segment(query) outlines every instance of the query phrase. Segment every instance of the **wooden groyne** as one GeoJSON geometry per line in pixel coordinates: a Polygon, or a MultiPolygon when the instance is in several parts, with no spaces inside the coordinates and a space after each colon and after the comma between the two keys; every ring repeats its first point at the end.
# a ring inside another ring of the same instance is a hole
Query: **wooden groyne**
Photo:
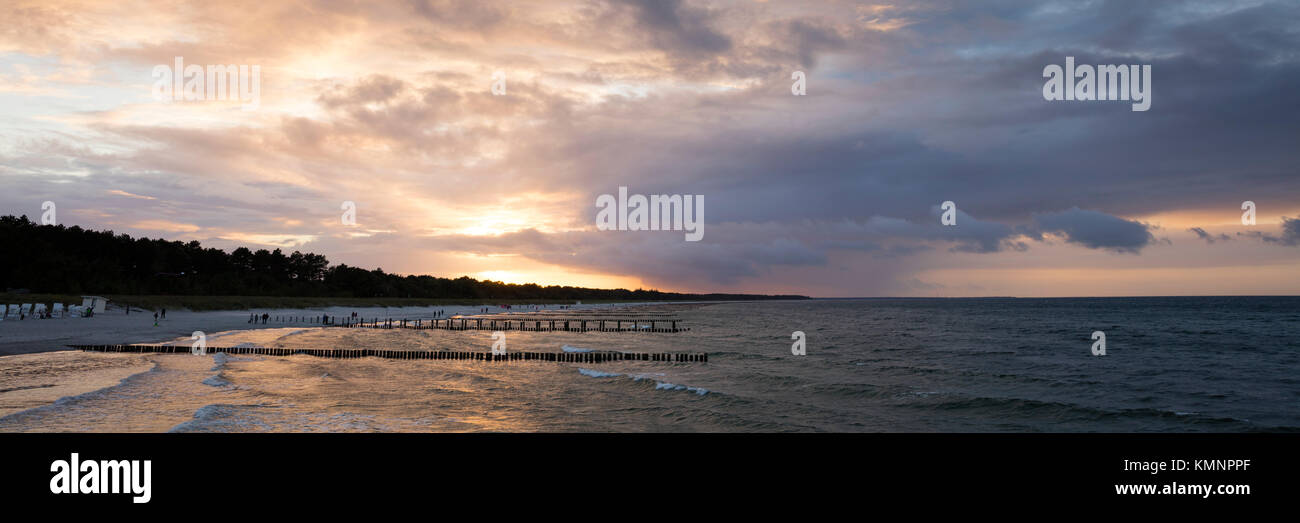
{"type": "Polygon", "coordinates": [[[423,320],[395,319],[390,318],[384,319],[376,318],[369,321],[343,318],[336,323],[325,324],[329,326],[348,328],[405,329],[430,330],[434,329],[463,331],[468,330],[555,332],[630,332],[675,333],[689,331],[688,327],[680,326],[681,319],[659,319],[651,320],[632,318],[608,319],[540,319],[536,318],[518,319],[468,318],[460,318],[423,320]]]}
{"type": "MultiPolygon", "coordinates": [[[[655,353],[605,352],[538,352],[514,351],[501,354],[477,351],[445,351],[374,349],[319,349],[272,347],[207,347],[205,354],[223,353],[237,355],[293,356],[302,355],[326,358],[347,359],[372,357],[407,360],[462,360],[495,362],[516,361],[535,361],[581,363],[601,363],[621,361],[684,362],[708,362],[708,353],[655,353]]],[[[193,354],[191,347],[182,345],[68,345],[71,349],[94,352],[186,354],[193,354]]]]}
{"type": "Polygon", "coordinates": [[[549,318],[527,317],[510,318],[496,317],[457,317],[445,319],[424,319],[364,318],[313,316],[272,316],[266,322],[249,321],[255,325],[280,324],[286,323],[348,328],[447,330],[461,331],[468,330],[558,332],[630,332],[675,333],[689,331],[689,327],[679,326],[682,320],[674,318],[583,318],[561,317],[549,318]]]}

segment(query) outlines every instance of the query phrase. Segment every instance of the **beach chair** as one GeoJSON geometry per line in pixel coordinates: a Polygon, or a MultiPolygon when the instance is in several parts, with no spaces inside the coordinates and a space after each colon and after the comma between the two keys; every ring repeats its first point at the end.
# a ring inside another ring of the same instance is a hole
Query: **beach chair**
{"type": "Polygon", "coordinates": [[[67,307],[67,315],[70,317],[81,317],[81,306],[73,304],[69,304],[67,307]]]}
{"type": "Polygon", "coordinates": [[[62,303],[57,303],[53,303],[53,305],[51,312],[51,317],[64,317],[64,313],[65,309],[62,303]]]}
{"type": "Polygon", "coordinates": [[[31,316],[32,310],[32,304],[22,304],[20,308],[20,314],[27,316],[31,316]]]}
{"type": "Polygon", "coordinates": [[[43,303],[34,304],[32,311],[32,315],[38,318],[42,317],[47,310],[47,306],[43,303]]]}
{"type": "Polygon", "coordinates": [[[8,304],[6,306],[5,317],[18,317],[19,313],[19,304],[8,304]]]}

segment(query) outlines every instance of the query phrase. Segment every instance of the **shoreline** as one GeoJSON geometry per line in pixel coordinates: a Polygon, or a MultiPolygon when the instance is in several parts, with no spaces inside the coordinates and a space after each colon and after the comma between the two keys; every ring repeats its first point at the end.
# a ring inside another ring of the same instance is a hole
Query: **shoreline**
{"type": "MultiPolygon", "coordinates": [[[[169,311],[169,317],[154,328],[152,313],[127,313],[117,309],[91,318],[32,319],[0,322],[0,367],[6,372],[0,373],[0,419],[120,385],[132,377],[158,369],[157,353],[107,353],[85,352],[68,348],[64,344],[185,344],[194,330],[202,330],[210,339],[226,334],[252,331],[306,328],[322,328],[321,324],[301,322],[248,323],[249,311],[169,311]]],[[[358,308],[358,315],[368,318],[430,318],[436,310],[444,310],[444,317],[490,314],[559,311],[554,303],[549,307],[503,309],[491,306],[486,313],[477,305],[442,307],[358,308]]],[[[324,314],[342,318],[351,314],[351,308],[336,307],[321,309],[274,309],[263,311],[270,315],[315,317],[324,314]]],[[[671,304],[660,302],[622,302],[610,304],[574,305],[564,311],[598,311],[613,308],[652,308],[671,304]]],[[[719,302],[671,302],[675,306],[705,306],[719,302]]]]}
{"type": "MultiPolygon", "coordinates": [[[[113,309],[90,318],[12,319],[0,321],[0,365],[6,356],[68,350],[67,345],[156,344],[163,340],[189,339],[196,330],[208,334],[229,331],[292,327],[321,327],[318,323],[300,322],[275,322],[275,316],[317,317],[323,314],[342,319],[354,312],[363,318],[428,319],[438,310],[444,311],[444,317],[481,314],[484,307],[476,304],[420,307],[355,307],[339,306],[319,308],[203,311],[173,310],[155,326],[152,313],[133,311],[127,315],[123,309],[113,309]],[[248,322],[249,314],[269,314],[273,319],[266,324],[248,322]]],[[[619,302],[592,304],[551,304],[541,306],[539,310],[553,310],[558,305],[567,305],[573,310],[599,310],[613,307],[644,306],[690,303],[724,303],[720,302],[619,302]]],[[[488,313],[521,312],[533,309],[521,307],[508,310],[490,306],[488,313]]]]}

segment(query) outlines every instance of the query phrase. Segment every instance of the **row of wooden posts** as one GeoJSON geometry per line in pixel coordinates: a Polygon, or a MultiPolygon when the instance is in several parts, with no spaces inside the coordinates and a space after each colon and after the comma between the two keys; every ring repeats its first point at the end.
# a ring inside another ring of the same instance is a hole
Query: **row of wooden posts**
{"type": "MultiPolygon", "coordinates": [[[[346,359],[372,357],[413,360],[423,359],[436,360],[508,361],[536,361],[586,363],[601,363],[617,361],[708,362],[708,353],[639,353],[617,352],[527,352],[514,351],[501,354],[477,351],[434,351],[378,349],[313,349],[270,347],[208,347],[201,352],[205,354],[222,353],[241,355],[256,355],[279,356],[306,355],[318,357],[346,359]]],[[[195,354],[197,350],[185,345],[68,345],[73,349],[95,352],[195,354]]]]}
{"type": "Polygon", "coordinates": [[[442,320],[411,320],[405,319],[395,320],[390,318],[356,322],[346,321],[332,325],[347,328],[411,329],[476,330],[505,331],[509,330],[546,332],[555,331],[578,332],[639,332],[674,333],[688,331],[689,327],[678,327],[679,320],[642,320],[630,319],[608,320],[512,320],[473,318],[457,318],[442,320]]]}

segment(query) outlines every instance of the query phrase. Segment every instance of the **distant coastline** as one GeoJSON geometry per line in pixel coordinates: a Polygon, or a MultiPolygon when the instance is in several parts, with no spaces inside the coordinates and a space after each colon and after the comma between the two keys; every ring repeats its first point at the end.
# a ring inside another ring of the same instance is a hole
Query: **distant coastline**
{"type": "MultiPolygon", "coordinates": [[[[711,294],[691,295],[686,298],[630,300],[620,299],[519,299],[485,298],[406,298],[382,297],[212,296],[180,295],[131,295],[97,294],[109,299],[111,309],[130,305],[133,311],[151,311],[163,308],[196,311],[234,311],[276,309],[311,309],[333,307],[421,307],[467,305],[541,305],[606,304],[636,302],[729,301],[812,299],[804,296],[716,295],[711,294]]],[[[81,295],[57,293],[51,294],[24,294],[0,293],[0,312],[6,304],[54,303],[81,304],[81,295]]]]}
{"type": "Polygon", "coordinates": [[[366,269],[340,264],[333,265],[321,254],[238,247],[230,252],[203,246],[198,241],[184,242],[145,238],[62,225],[40,225],[23,216],[0,216],[0,244],[25,247],[0,251],[0,265],[9,269],[0,273],[0,299],[7,303],[80,303],[80,295],[96,295],[147,309],[182,307],[191,310],[243,310],[261,308],[299,308],[341,306],[419,306],[493,304],[552,304],[669,301],[733,301],[783,299],[808,299],[804,296],[716,293],[685,293],[643,289],[605,289],[555,285],[519,284],[469,278],[387,273],[380,268],[366,269]]]}

